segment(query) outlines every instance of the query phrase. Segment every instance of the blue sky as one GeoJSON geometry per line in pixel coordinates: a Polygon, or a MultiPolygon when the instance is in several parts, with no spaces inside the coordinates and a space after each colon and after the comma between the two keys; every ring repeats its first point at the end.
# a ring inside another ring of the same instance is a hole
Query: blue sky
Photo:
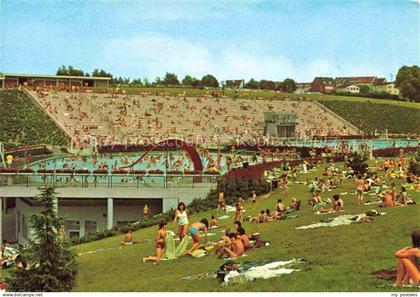
{"type": "Polygon", "coordinates": [[[301,81],[311,81],[314,76],[376,75],[390,79],[390,73],[395,74],[400,66],[420,64],[420,0],[382,0],[378,1],[324,0],[267,1],[253,0],[198,0],[96,1],[91,0],[53,1],[22,1],[0,0],[1,41],[0,46],[0,72],[53,74],[61,64],[71,65],[89,72],[96,68],[102,68],[118,76],[153,79],[167,72],[176,72],[181,79],[186,73],[199,77],[208,73],[214,74],[220,80],[246,78],[281,80],[288,77],[301,81]]]}

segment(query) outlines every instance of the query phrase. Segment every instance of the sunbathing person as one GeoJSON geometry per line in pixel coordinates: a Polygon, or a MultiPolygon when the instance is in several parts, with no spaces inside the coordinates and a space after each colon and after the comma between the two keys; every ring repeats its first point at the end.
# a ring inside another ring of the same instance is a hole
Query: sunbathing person
{"type": "Polygon", "coordinates": [[[256,223],[263,223],[267,221],[267,219],[266,212],[263,210],[261,210],[260,214],[256,216],[258,217],[255,218],[256,223]]]}
{"type": "Polygon", "coordinates": [[[277,201],[276,210],[279,215],[280,215],[286,212],[286,208],[282,201],[282,199],[278,199],[277,201]]]}
{"type": "Polygon", "coordinates": [[[420,251],[420,229],[415,231],[411,234],[412,240],[413,245],[404,248],[396,252],[394,256],[398,258],[397,271],[397,276],[395,284],[397,286],[401,286],[409,284],[411,279],[416,285],[420,285],[420,271],[419,267],[420,251]]]}
{"type": "Polygon", "coordinates": [[[245,249],[248,249],[250,245],[250,240],[248,236],[245,231],[245,229],[241,227],[242,228],[238,228],[237,231],[238,239],[240,239],[241,240],[243,244],[245,249]]]}
{"type": "Polygon", "coordinates": [[[204,231],[205,235],[205,243],[209,242],[208,241],[208,234],[207,236],[208,231],[207,230],[209,226],[207,219],[203,219],[199,222],[197,222],[190,225],[189,229],[189,233],[192,239],[193,239],[193,243],[191,249],[185,254],[192,256],[192,252],[198,248],[200,244],[200,237],[199,233],[201,230],[204,231]]]}
{"type": "Polygon", "coordinates": [[[217,255],[220,257],[221,257],[225,254],[224,247],[229,246],[231,245],[231,241],[229,237],[229,234],[232,232],[228,229],[227,229],[224,236],[222,236],[221,240],[217,243],[215,251],[216,255],[217,255]]]}
{"type": "Polygon", "coordinates": [[[338,194],[335,194],[333,197],[334,202],[333,203],[333,210],[336,211],[340,211],[344,210],[344,203],[342,199],[340,198],[338,194]]]}
{"type": "Polygon", "coordinates": [[[133,240],[133,237],[131,229],[128,229],[127,232],[124,237],[124,241],[120,244],[126,245],[129,245],[135,243],[133,240]]]}
{"type": "Polygon", "coordinates": [[[150,261],[159,262],[164,253],[165,246],[166,228],[166,222],[163,222],[159,224],[159,229],[157,233],[156,240],[156,256],[152,256],[146,257],[143,258],[143,263],[150,261]]]}
{"type": "Polygon", "coordinates": [[[403,186],[402,185],[400,192],[399,196],[398,194],[398,199],[399,203],[403,205],[407,205],[408,201],[408,195],[405,187],[403,186]]]}
{"type": "Polygon", "coordinates": [[[245,250],[244,244],[243,243],[241,239],[239,239],[237,234],[233,232],[229,234],[229,237],[231,241],[231,243],[230,247],[224,247],[224,251],[232,258],[237,258],[243,255],[245,250]]]}
{"type": "Polygon", "coordinates": [[[394,204],[394,202],[391,194],[385,191],[382,192],[382,198],[381,196],[382,202],[379,206],[382,207],[392,207],[394,204]]]}
{"type": "Polygon", "coordinates": [[[298,200],[294,197],[290,200],[292,200],[291,206],[287,207],[287,212],[291,212],[299,210],[301,202],[302,201],[298,200]]]}
{"type": "Polygon", "coordinates": [[[217,220],[213,214],[211,217],[211,219],[209,223],[209,227],[212,228],[217,228],[219,227],[218,224],[217,220]]]}

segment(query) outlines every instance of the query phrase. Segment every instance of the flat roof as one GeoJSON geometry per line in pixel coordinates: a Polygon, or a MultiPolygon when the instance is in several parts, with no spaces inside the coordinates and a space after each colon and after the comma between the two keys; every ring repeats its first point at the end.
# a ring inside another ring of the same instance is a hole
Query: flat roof
{"type": "MultiPolygon", "coordinates": [[[[96,80],[109,80],[112,78],[108,77],[92,77],[78,76],[74,76],[54,75],[49,75],[29,74],[19,74],[3,73],[3,79],[6,77],[22,77],[41,78],[45,78],[64,79],[77,79],[96,80]]],[[[2,79],[1,76],[0,79],[2,79]]]]}

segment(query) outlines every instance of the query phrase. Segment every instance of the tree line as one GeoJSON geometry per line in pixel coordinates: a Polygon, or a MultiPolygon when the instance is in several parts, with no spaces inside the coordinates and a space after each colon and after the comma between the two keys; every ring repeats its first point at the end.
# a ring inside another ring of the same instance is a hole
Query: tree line
{"type": "MultiPolygon", "coordinates": [[[[181,81],[175,73],[168,72],[162,77],[156,77],[152,82],[145,78],[137,78],[131,79],[128,77],[117,77],[102,69],[96,69],[91,73],[85,72],[70,65],[64,66],[59,67],[56,74],[59,75],[82,76],[87,77],[111,77],[111,85],[118,86],[186,86],[195,88],[208,87],[225,87],[225,82],[219,82],[215,76],[210,74],[205,75],[200,79],[187,74],[181,81]]],[[[420,102],[420,67],[416,65],[411,66],[402,66],[398,71],[395,82],[396,87],[398,88],[403,99],[420,102]]],[[[291,92],[295,91],[297,87],[296,82],[292,79],[288,78],[282,81],[275,81],[262,79],[258,81],[252,78],[243,85],[248,89],[270,90],[286,92],[291,92]]],[[[361,86],[360,93],[364,94],[369,92],[369,86],[361,86]]]]}
{"type": "MultiPolygon", "coordinates": [[[[66,66],[63,65],[57,69],[56,75],[80,76],[87,77],[107,77],[111,78],[110,85],[129,86],[187,86],[195,88],[206,87],[224,87],[226,82],[222,81],[220,83],[215,76],[211,74],[204,75],[201,79],[187,74],[181,81],[176,74],[168,72],[162,77],[156,77],[152,82],[147,78],[138,78],[120,77],[114,76],[110,73],[102,69],[96,69],[91,73],[85,72],[70,65],[66,66]]],[[[262,80],[258,81],[251,78],[244,86],[245,88],[252,89],[271,90],[288,92],[292,92],[296,90],[296,82],[292,79],[286,79],[281,82],[277,82],[269,80],[262,80]]]]}

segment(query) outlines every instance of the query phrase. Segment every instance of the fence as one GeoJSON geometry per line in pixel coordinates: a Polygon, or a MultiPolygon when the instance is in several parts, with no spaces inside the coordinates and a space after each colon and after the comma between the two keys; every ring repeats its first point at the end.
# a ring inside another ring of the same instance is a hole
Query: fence
{"type": "Polygon", "coordinates": [[[79,187],[83,188],[92,187],[100,187],[104,188],[123,187],[150,188],[188,188],[211,187],[217,184],[219,174],[128,174],[105,174],[83,173],[47,173],[25,172],[2,172],[0,175],[0,186],[7,186],[22,185],[27,187],[32,186],[72,187],[79,187]]]}

